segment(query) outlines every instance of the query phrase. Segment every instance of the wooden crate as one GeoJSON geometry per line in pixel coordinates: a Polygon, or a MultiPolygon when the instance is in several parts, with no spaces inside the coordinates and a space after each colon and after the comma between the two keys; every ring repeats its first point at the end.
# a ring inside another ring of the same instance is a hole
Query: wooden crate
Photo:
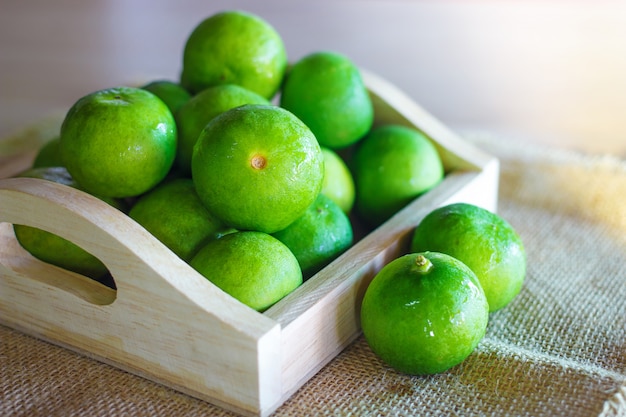
{"type": "Polygon", "coordinates": [[[88,194],[51,182],[29,178],[9,178],[0,180],[0,323],[78,352],[244,415],[269,415],[360,334],[359,309],[364,290],[375,274],[388,262],[407,251],[410,234],[419,221],[434,208],[453,202],[469,202],[492,210],[496,210],[499,162],[463,141],[396,88],[373,74],[362,71],[375,106],[376,124],[397,123],[418,127],[435,143],[442,157],[447,174],[442,183],[410,204],[380,227],[357,241],[354,246],[292,293],[264,313],[258,313],[224,293],[191,268],[129,217],[88,194]],[[117,291],[86,278],[39,261],[19,247],[12,230],[11,223],[34,226],[59,235],[79,245],[103,261],[115,278],[117,291]]]}

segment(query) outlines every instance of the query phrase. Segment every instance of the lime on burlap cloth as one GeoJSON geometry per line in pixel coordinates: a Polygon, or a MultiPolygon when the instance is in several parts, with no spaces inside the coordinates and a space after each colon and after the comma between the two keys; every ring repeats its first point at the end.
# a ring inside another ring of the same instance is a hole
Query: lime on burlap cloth
{"type": "MultiPolygon", "coordinates": [[[[443,374],[425,377],[401,375],[382,364],[360,337],[324,368],[277,410],[276,416],[328,415],[333,416],[609,416],[626,415],[626,162],[617,158],[592,156],[514,145],[483,135],[472,135],[468,139],[502,160],[498,212],[516,228],[525,243],[529,262],[526,280],[520,295],[505,308],[491,315],[487,333],[475,352],[461,365],[443,374]]],[[[231,415],[211,405],[104,364],[0,326],[0,415],[48,416],[57,415],[114,416],[183,415],[188,416],[231,415]]]]}

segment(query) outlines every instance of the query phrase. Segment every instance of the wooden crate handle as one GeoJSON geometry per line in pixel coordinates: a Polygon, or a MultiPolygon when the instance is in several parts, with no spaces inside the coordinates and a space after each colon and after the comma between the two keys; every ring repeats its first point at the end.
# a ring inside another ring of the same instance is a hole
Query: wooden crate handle
{"type": "MultiPolygon", "coordinates": [[[[216,402],[233,404],[244,412],[266,408],[281,397],[280,366],[272,367],[266,363],[280,364],[280,325],[275,321],[247,307],[225,293],[199,274],[128,216],[100,200],[82,191],[46,180],[27,178],[0,179],[0,222],[29,225],[54,233],[78,245],[100,259],[108,268],[116,282],[117,292],[110,302],[94,302],[99,296],[89,293],[97,288],[86,277],[83,283],[86,296],[76,298],[76,292],[26,274],[28,260],[22,255],[10,252],[18,247],[3,235],[3,246],[0,250],[0,321],[13,320],[9,325],[26,330],[36,336],[94,355],[100,359],[196,396],[216,402]],[[240,378],[239,386],[223,387],[224,382],[218,376],[233,372],[249,374],[249,378],[240,378]]],[[[58,272],[57,279],[78,275],[58,272]]]]}

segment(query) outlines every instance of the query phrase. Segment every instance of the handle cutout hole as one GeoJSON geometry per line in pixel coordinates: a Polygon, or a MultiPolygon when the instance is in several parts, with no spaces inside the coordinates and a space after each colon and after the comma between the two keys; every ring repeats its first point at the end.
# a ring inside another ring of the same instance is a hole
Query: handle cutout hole
{"type": "Polygon", "coordinates": [[[51,233],[28,226],[16,225],[14,230],[14,225],[7,223],[0,223],[0,269],[7,269],[6,273],[11,273],[25,279],[33,279],[68,292],[88,302],[98,305],[108,305],[114,302],[117,296],[116,282],[106,267],[95,257],[88,252],[71,242],[51,233]],[[67,261],[64,257],[67,253],[76,256],[78,267],[72,272],[72,263],[67,261]],[[54,250],[47,249],[41,250],[45,243],[52,245],[60,245],[54,250]]]}

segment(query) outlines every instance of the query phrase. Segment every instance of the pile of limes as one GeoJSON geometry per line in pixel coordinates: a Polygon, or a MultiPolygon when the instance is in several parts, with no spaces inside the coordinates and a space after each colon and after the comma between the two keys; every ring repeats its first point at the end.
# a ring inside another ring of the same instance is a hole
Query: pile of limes
{"type": "MultiPolygon", "coordinates": [[[[243,302],[259,310],[266,309],[349,248],[354,241],[353,220],[358,216],[375,227],[419,194],[434,186],[443,176],[441,161],[432,144],[418,130],[397,126],[373,127],[374,108],[357,66],[346,55],[322,50],[303,57],[289,66],[285,46],[278,32],[263,18],[243,11],[224,11],[202,20],[191,32],[184,45],[180,80],[155,79],[140,87],[120,86],[96,91],[81,98],[68,110],[58,136],[39,151],[34,168],[64,169],[73,186],[106,200],[127,203],[126,213],[207,278],[243,302]],[[288,259],[268,261],[278,252],[288,259]]],[[[95,278],[103,274],[103,266],[91,257],[72,244],[55,236],[54,256],[47,256],[51,236],[35,229],[19,225],[17,236],[22,246],[41,259],[95,278]],[[72,261],[87,258],[98,266],[89,270],[72,261]],[[59,250],[59,241],[72,249],[59,250]]]]}
{"type": "MultiPolygon", "coordinates": [[[[442,161],[431,140],[415,128],[398,125],[374,125],[374,107],[358,68],[348,57],[332,51],[317,51],[288,64],[285,46],[278,32],[262,18],[242,11],[224,11],[205,18],[189,34],[182,53],[182,69],[179,80],[153,80],[140,87],[119,86],[93,92],[79,99],[67,112],[58,136],[41,149],[33,168],[26,175],[55,180],[45,171],[55,170],[57,177],[69,178],[68,184],[117,205],[182,259],[223,290],[255,310],[264,311],[349,248],[354,241],[353,222],[357,218],[370,229],[381,224],[410,202],[438,184],[444,176],[442,161]]],[[[404,361],[413,361],[411,343],[422,343],[430,337],[438,341],[433,353],[456,341],[473,348],[486,321],[487,299],[494,309],[502,306],[518,289],[504,285],[497,275],[508,268],[487,246],[479,250],[481,256],[462,259],[469,243],[456,243],[453,261],[430,252],[410,256],[386,275],[388,284],[375,279],[363,305],[363,327],[374,349],[384,357],[393,357],[393,344],[407,349],[404,361]],[[411,312],[428,305],[415,323],[398,318],[406,313],[390,310],[402,296],[411,312]],[[446,322],[474,323],[461,342],[458,332],[438,337],[446,322]],[[379,332],[387,326],[397,329],[382,340],[379,332]],[[387,315],[400,319],[394,324],[384,320],[387,315]],[[445,305],[447,315],[433,319],[445,305]],[[398,345],[398,339],[407,336],[412,340],[398,345]],[[390,279],[398,273],[407,275],[401,280],[390,279]]],[[[98,279],[106,272],[102,265],[75,245],[37,229],[15,225],[16,234],[22,246],[41,259],[98,279]]],[[[415,252],[451,250],[447,235],[438,228],[439,219],[419,228],[413,243],[415,252]]],[[[440,362],[457,361],[465,352],[444,354],[440,362]]],[[[487,225],[475,234],[492,233],[487,225]]],[[[465,230],[470,226],[462,222],[456,230],[465,230]]],[[[443,366],[432,366],[426,371],[439,371],[443,366]]],[[[408,371],[419,371],[423,368],[407,367],[408,371]]]]}

